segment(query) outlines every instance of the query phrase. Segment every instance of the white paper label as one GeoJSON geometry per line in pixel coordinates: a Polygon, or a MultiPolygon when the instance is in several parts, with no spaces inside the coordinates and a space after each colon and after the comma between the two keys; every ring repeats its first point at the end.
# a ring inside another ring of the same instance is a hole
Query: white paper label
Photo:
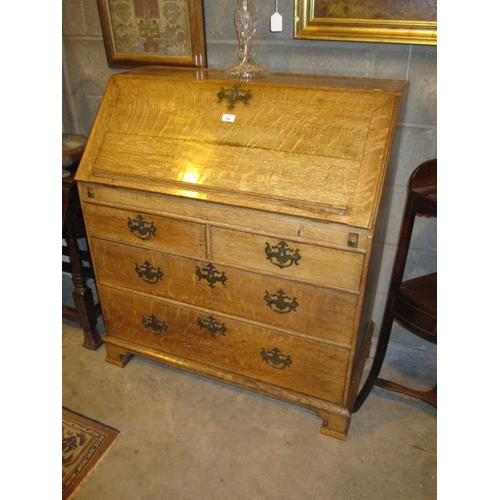
{"type": "Polygon", "coordinates": [[[282,30],[282,16],[277,12],[276,12],[271,16],[270,20],[271,32],[281,32],[282,30]]]}
{"type": "Polygon", "coordinates": [[[236,116],[231,114],[223,114],[222,117],[222,121],[225,122],[229,122],[231,123],[235,121],[236,116]]]}

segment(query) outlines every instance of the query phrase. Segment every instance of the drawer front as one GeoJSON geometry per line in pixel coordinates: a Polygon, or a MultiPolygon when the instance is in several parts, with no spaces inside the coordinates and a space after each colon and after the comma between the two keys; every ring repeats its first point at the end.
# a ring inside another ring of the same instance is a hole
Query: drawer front
{"type": "Polygon", "coordinates": [[[328,285],[356,292],[360,289],[364,258],[363,254],[355,253],[296,242],[289,240],[284,240],[243,232],[211,227],[211,253],[212,259],[259,271],[276,274],[283,278],[304,280],[322,285],[328,285]]]}
{"type": "Polygon", "coordinates": [[[243,271],[220,265],[112,243],[106,241],[93,239],[94,267],[99,282],[134,290],[225,313],[263,323],[267,325],[297,332],[337,342],[349,346],[352,341],[358,300],[358,296],[243,271]],[[149,275],[146,268],[149,264],[149,275]]]}
{"type": "Polygon", "coordinates": [[[186,255],[202,259],[206,257],[206,232],[204,224],[190,222],[134,211],[130,211],[112,208],[89,203],[84,203],[85,223],[89,236],[96,236],[124,242],[149,248],[168,251],[177,254],[186,255]]]}
{"type": "Polygon", "coordinates": [[[348,350],[303,339],[299,339],[235,321],[199,312],[186,307],[181,307],[103,286],[99,290],[108,335],[208,365],[337,403],[342,404],[349,353],[348,350]]]}

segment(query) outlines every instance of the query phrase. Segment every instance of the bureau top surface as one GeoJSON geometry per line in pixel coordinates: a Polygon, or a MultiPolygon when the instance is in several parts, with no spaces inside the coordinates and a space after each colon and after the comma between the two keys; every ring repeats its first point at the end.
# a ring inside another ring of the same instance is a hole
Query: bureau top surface
{"type": "Polygon", "coordinates": [[[113,75],[110,79],[78,170],[77,180],[135,189],[289,214],[371,228],[375,219],[401,98],[406,88],[406,82],[303,75],[272,74],[268,79],[246,82],[225,79],[224,71],[150,67],[113,75]]]}

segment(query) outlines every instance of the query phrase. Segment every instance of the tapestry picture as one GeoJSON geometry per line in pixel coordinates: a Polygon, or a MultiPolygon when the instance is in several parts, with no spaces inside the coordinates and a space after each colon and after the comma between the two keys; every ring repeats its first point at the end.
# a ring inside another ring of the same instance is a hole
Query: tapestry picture
{"type": "Polygon", "coordinates": [[[116,52],[127,54],[161,55],[176,56],[189,56],[191,51],[187,0],[108,0],[110,22],[116,52]]]}

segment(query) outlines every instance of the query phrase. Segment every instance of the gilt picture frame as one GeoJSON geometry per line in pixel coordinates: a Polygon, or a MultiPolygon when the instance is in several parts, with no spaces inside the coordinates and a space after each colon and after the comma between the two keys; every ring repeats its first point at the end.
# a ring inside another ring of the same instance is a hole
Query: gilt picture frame
{"type": "Polygon", "coordinates": [[[295,10],[294,37],[298,39],[335,40],[344,41],[437,45],[437,0],[295,0],[295,10]]]}
{"type": "Polygon", "coordinates": [[[97,0],[107,59],[109,68],[130,68],[149,65],[162,65],[196,67],[206,67],[206,55],[202,0],[97,0]]]}

